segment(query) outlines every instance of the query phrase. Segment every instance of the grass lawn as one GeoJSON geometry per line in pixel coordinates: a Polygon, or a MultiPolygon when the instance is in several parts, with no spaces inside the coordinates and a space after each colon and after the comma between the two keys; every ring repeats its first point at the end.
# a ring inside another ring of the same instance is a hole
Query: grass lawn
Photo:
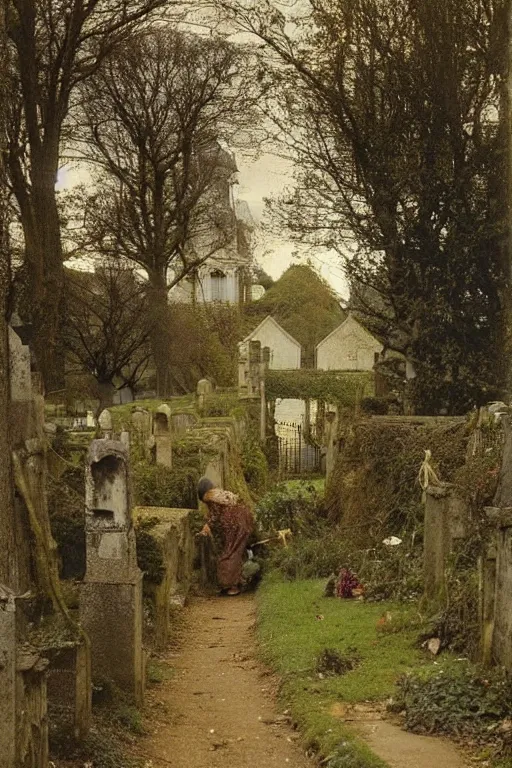
{"type": "Polygon", "coordinates": [[[307,742],[325,757],[331,756],[328,768],[375,768],[385,766],[353,733],[348,727],[329,712],[336,702],[350,702],[383,701],[392,695],[396,678],[421,664],[433,665],[413,644],[416,635],[413,629],[392,633],[378,631],[376,624],[386,611],[399,611],[398,606],[388,603],[368,603],[323,597],[324,580],[283,582],[268,578],[258,593],[258,629],[260,646],[263,658],[283,679],[282,695],[284,704],[289,707],[307,742]],[[339,653],[359,657],[358,666],[342,675],[319,677],[316,667],[318,655],[326,649],[336,649],[339,653]]]}
{"type": "Polygon", "coordinates": [[[319,477],[321,478],[305,479],[300,479],[284,481],[281,484],[292,490],[301,489],[307,488],[309,486],[313,486],[315,490],[319,495],[323,495],[325,492],[325,477],[319,477]]]}

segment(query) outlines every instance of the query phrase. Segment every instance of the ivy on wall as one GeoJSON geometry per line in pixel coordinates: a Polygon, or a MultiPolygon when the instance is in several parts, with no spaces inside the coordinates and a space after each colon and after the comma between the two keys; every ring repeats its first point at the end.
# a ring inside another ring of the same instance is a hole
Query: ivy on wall
{"type": "Polygon", "coordinates": [[[297,370],[267,370],[265,379],[267,400],[284,399],[309,399],[335,403],[344,406],[349,406],[365,397],[373,396],[375,392],[375,380],[374,373],[370,371],[321,371],[313,369],[301,369],[297,370]]]}

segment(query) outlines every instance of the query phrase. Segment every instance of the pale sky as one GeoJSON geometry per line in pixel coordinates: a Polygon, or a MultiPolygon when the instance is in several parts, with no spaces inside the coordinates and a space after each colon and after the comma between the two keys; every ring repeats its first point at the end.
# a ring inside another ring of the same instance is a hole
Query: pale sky
{"type": "Polygon", "coordinates": [[[337,255],[333,252],[303,251],[299,259],[292,254],[297,251],[297,245],[285,237],[278,238],[268,231],[267,216],[264,212],[264,198],[280,194],[288,186],[292,184],[293,165],[281,157],[270,154],[264,154],[256,161],[237,154],[237,163],[239,170],[239,184],[237,196],[248,203],[253,217],[260,227],[258,239],[262,242],[255,254],[256,259],[270,276],[276,279],[292,264],[310,259],[315,267],[341,297],[348,298],[347,284],[337,255]]]}

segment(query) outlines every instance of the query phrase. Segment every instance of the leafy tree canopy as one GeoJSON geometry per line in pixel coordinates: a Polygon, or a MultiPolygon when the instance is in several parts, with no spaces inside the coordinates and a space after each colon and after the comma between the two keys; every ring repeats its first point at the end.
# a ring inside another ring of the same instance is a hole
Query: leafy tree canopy
{"type": "Polygon", "coordinates": [[[302,344],[305,353],[304,358],[308,367],[314,367],[314,347],[342,322],[346,316],[340,305],[339,300],[332,289],[322,277],[309,265],[293,265],[273,284],[262,298],[245,309],[247,334],[268,315],[272,315],[286,331],[302,344]]]}

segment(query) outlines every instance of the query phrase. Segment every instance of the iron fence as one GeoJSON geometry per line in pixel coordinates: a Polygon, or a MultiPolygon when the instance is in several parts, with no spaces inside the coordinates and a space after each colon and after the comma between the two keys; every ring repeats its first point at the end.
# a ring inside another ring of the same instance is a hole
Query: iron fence
{"type": "Polygon", "coordinates": [[[281,423],[276,424],[276,433],[278,438],[279,454],[279,472],[281,477],[294,477],[311,474],[315,474],[321,472],[321,451],[320,446],[316,444],[310,432],[305,431],[302,425],[294,423],[281,423]]]}

